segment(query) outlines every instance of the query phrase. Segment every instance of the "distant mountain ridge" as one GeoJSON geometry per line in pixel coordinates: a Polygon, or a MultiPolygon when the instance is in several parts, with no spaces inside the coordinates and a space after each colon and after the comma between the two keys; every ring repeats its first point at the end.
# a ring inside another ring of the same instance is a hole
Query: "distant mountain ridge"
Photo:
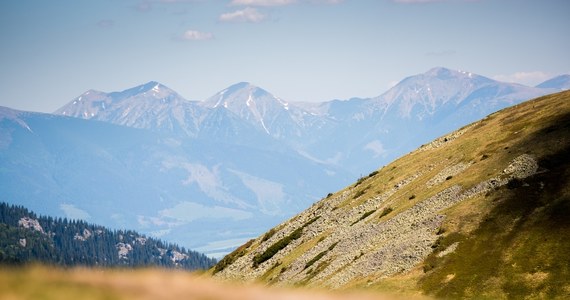
{"type": "Polygon", "coordinates": [[[191,102],[186,100],[169,88],[157,82],[152,81],[145,84],[119,92],[106,93],[92,90],[86,92],[58,110],[53,114],[109,122],[115,124],[138,128],[158,130],[165,130],[195,136],[197,132],[197,121],[196,116],[200,114],[200,107],[191,102]]]}
{"type": "Polygon", "coordinates": [[[570,89],[570,74],[566,74],[564,75],[560,75],[546,81],[536,86],[536,87],[541,88],[549,88],[561,90],[566,90],[570,89]]]}
{"type": "Polygon", "coordinates": [[[99,95],[104,97],[99,100],[93,99],[87,107],[78,104],[80,97],[58,110],[56,114],[92,119],[140,128],[155,129],[164,128],[190,136],[232,141],[247,140],[247,144],[257,147],[272,144],[276,147],[283,144],[295,151],[318,162],[327,162],[346,167],[354,174],[369,170],[369,161],[386,162],[432,138],[436,137],[459,126],[472,122],[492,112],[528,99],[559,91],[561,84],[541,87],[529,87],[518,84],[500,82],[469,72],[436,67],[424,73],[408,77],[380,96],[364,99],[336,100],[308,106],[298,103],[286,101],[261,88],[246,82],[237,83],[200,102],[185,100],[173,91],[155,81],[121,92],[99,95]],[[110,107],[107,112],[96,109],[103,103],[110,107]],[[423,129],[419,137],[412,137],[419,129],[423,129]],[[262,137],[264,134],[276,143],[262,137]],[[106,98],[119,99],[110,101],[106,98]]]}
{"type": "Polygon", "coordinates": [[[374,99],[378,104],[380,109],[384,109],[384,115],[391,114],[396,114],[405,119],[416,119],[420,121],[426,118],[433,117],[438,110],[450,106],[461,107],[473,101],[478,101],[478,105],[489,105],[486,101],[492,101],[496,103],[506,102],[502,105],[511,105],[522,97],[537,95],[545,93],[535,88],[528,87],[517,84],[499,82],[470,72],[449,70],[445,68],[434,68],[423,74],[408,77],[384,94],[374,99]]]}
{"type": "Polygon", "coordinates": [[[353,99],[322,104],[322,112],[337,123],[327,132],[320,133],[321,140],[306,151],[324,161],[334,161],[342,165],[351,166],[352,171],[360,170],[361,174],[372,171],[370,166],[373,161],[379,164],[386,163],[424,143],[445,133],[481,118],[490,113],[526,100],[558,91],[554,89],[544,89],[500,82],[465,71],[456,71],[440,67],[406,78],[386,92],[379,96],[367,99],[353,99]]]}
{"type": "Polygon", "coordinates": [[[539,88],[499,82],[468,72],[435,68],[425,73],[406,78],[384,94],[373,98],[357,98],[309,104],[286,101],[251,83],[243,82],[228,87],[204,101],[188,101],[166,86],[154,81],[119,92],[87,91],[58,110],[53,115],[21,112],[0,107],[0,186],[6,198],[44,214],[67,216],[71,213],[113,227],[127,226],[145,233],[168,239],[213,255],[224,253],[263,230],[296,213],[321,197],[426,142],[499,109],[557,90],[549,88],[539,88]]]}

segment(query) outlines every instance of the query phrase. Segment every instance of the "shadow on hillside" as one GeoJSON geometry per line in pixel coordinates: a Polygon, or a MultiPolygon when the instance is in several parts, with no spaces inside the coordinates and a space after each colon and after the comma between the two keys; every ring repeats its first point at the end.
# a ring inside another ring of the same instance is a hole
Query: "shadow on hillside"
{"type": "Polygon", "coordinates": [[[520,299],[528,297],[551,298],[570,296],[570,231],[570,173],[569,169],[570,153],[570,113],[560,116],[542,130],[505,150],[517,155],[527,153],[532,155],[537,159],[539,166],[538,173],[523,180],[512,180],[506,185],[489,194],[490,199],[497,204],[468,238],[463,237],[455,253],[437,260],[435,269],[427,274],[421,283],[424,290],[441,298],[486,297],[505,297],[511,299],[520,299]]]}

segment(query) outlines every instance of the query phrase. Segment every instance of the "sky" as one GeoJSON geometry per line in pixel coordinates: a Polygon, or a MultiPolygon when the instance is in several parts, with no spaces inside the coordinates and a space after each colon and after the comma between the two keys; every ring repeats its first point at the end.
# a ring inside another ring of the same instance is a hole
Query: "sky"
{"type": "Polygon", "coordinates": [[[234,83],[246,81],[263,88],[284,100],[317,102],[356,97],[372,97],[380,95],[405,77],[421,73],[438,66],[468,71],[499,80],[534,85],[557,75],[570,73],[570,1],[564,0],[206,0],[5,0],[0,7],[0,105],[16,109],[51,113],[89,89],[107,92],[124,90],[150,81],[157,81],[171,88],[188,100],[204,100],[234,83]]]}

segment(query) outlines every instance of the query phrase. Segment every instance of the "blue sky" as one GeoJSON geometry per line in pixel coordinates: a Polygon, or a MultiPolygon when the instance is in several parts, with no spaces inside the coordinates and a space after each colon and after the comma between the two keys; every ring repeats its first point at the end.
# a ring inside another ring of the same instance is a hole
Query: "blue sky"
{"type": "Polygon", "coordinates": [[[570,0],[250,0],[5,0],[0,10],[0,105],[18,109],[45,112],[52,112],[88,89],[94,89],[108,92],[126,89],[153,80],[163,83],[190,100],[202,100],[236,82],[247,81],[264,88],[287,101],[317,101],[378,96],[404,77],[424,72],[433,67],[440,66],[464,70],[501,80],[533,85],[560,74],[570,73],[570,0]]]}

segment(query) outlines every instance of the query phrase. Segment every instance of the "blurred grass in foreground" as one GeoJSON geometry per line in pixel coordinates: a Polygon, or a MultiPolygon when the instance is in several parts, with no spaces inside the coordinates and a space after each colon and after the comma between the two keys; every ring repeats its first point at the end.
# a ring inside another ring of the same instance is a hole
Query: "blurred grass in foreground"
{"type": "Polygon", "coordinates": [[[284,300],[341,300],[404,299],[396,297],[367,293],[323,291],[296,289],[272,288],[254,284],[250,285],[234,283],[223,283],[199,274],[180,271],[171,271],[154,269],[134,270],[121,270],[74,268],[66,270],[43,266],[13,267],[0,266],[0,299],[10,300],[23,299],[55,299],[60,300],[73,299],[173,299],[212,300],[220,299],[239,300],[263,300],[267,299],[284,300]]]}

